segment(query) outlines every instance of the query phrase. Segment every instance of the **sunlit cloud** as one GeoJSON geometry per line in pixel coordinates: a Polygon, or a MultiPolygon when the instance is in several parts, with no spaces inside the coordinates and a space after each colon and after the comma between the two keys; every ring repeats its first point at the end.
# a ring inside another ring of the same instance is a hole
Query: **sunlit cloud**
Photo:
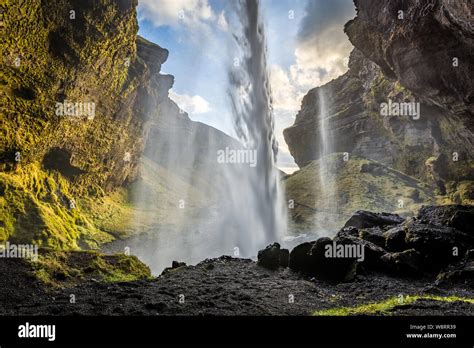
{"type": "Polygon", "coordinates": [[[311,89],[324,84],[344,74],[347,70],[348,57],[353,47],[343,31],[344,24],[356,14],[352,0],[336,0],[332,1],[312,0],[307,2],[305,16],[301,22],[294,54],[295,63],[286,68],[276,65],[271,67],[271,84],[274,97],[274,104],[275,110],[279,110],[296,113],[300,109],[302,97],[311,89]]]}
{"type": "Polygon", "coordinates": [[[192,115],[195,114],[203,114],[212,111],[212,109],[209,102],[202,97],[198,95],[191,96],[184,94],[179,94],[172,90],[169,93],[170,98],[178,104],[182,110],[192,115]]]}
{"type": "Polygon", "coordinates": [[[287,71],[277,64],[273,64],[270,70],[270,81],[272,89],[273,99],[273,108],[277,111],[281,110],[286,111],[296,111],[300,106],[301,100],[303,96],[302,92],[298,90],[297,85],[291,79],[287,71]]]}

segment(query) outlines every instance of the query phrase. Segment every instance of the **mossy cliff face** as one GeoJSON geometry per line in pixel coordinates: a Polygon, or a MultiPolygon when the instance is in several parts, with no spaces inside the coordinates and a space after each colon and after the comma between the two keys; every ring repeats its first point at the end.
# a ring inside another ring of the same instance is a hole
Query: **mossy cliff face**
{"type": "Polygon", "coordinates": [[[288,211],[292,221],[290,228],[298,233],[305,232],[331,236],[344,225],[354,212],[361,209],[376,212],[392,212],[405,217],[414,216],[423,204],[431,204],[436,201],[434,191],[429,185],[378,162],[353,155],[346,158],[343,153],[333,153],[312,162],[284,180],[287,200],[294,202],[288,211]],[[320,180],[320,170],[326,178],[324,184],[320,180]],[[323,185],[334,188],[328,192],[323,185]]]}
{"type": "Polygon", "coordinates": [[[3,4],[2,67],[0,74],[1,97],[0,110],[1,128],[0,147],[2,186],[0,240],[10,238],[25,241],[35,241],[40,244],[56,247],[78,247],[77,241],[83,235],[93,239],[92,245],[111,239],[92,227],[89,220],[75,208],[81,195],[99,196],[133,178],[136,171],[138,154],[142,149],[142,115],[131,110],[137,98],[137,87],[144,75],[145,65],[137,61],[136,35],[138,28],[135,9],[136,1],[51,1],[22,1],[8,1],[3,4]],[[58,109],[57,103],[68,103],[82,103],[93,108],[67,112],[58,109]],[[127,152],[131,154],[129,162],[123,160],[127,152]]]}
{"type": "Polygon", "coordinates": [[[137,87],[143,78],[145,66],[137,60],[136,35],[138,28],[135,9],[136,1],[54,1],[25,1],[20,5],[14,1],[5,3],[3,16],[6,35],[2,39],[3,58],[1,77],[2,95],[1,114],[3,126],[0,146],[2,150],[3,170],[33,162],[39,162],[50,169],[56,169],[73,182],[72,188],[76,191],[99,191],[103,187],[112,188],[133,177],[136,167],[135,155],[141,151],[140,146],[142,115],[132,112],[130,107],[137,98],[137,87]],[[94,104],[93,113],[78,113],[74,115],[58,112],[57,103],[74,103],[94,104]],[[127,152],[132,155],[130,163],[126,163],[123,159],[127,152]],[[20,156],[15,162],[15,153],[20,156]]]}
{"type": "MultiPolygon", "coordinates": [[[[172,86],[174,77],[160,74],[161,66],[168,57],[168,51],[137,36],[136,0],[88,0],[82,1],[64,0],[52,1],[26,0],[1,2],[0,9],[3,21],[1,38],[0,103],[0,241],[34,242],[42,246],[62,249],[95,248],[116,238],[124,238],[133,233],[132,219],[139,214],[133,205],[133,185],[148,175],[142,171],[153,165],[143,167],[141,158],[151,133],[166,133],[168,124],[177,116],[185,127],[194,127],[194,123],[168,98],[168,91],[172,86]]],[[[165,168],[159,168],[160,174],[148,183],[161,192],[166,191],[158,186],[163,177],[173,178],[174,174],[165,168]]],[[[165,192],[159,197],[164,206],[171,205],[177,198],[165,192]]],[[[148,209],[148,218],[143,220],[156,222],[157,218],[164,215],[148,209]]],[[[173,129],[175,139],[187,138],[186,131],[179,135],[180,129],[173,129]]],[[[221,133],[213,129],[207,131],[221,137],[221,133]]]]}
{"type": "Polygon", "coordinates": [[[296,118],[294,125],[285,130],[284,134],[291,153],[301,168],[319,158],[322,140],[320,136],[320,88],[324,94],[327,113],[323,115],[327,126],[328,138],[333,140],[332,152],[345,152],[377,161],[433,186],[443,202],[472,203],[474,198],[474,133],[472,101],[472,55],[473,49],[465,19],[469,10],[468,1],[430,3],[422,3],[414,1],[377,1],[361,0],[355,2],[358,12],[357,17],[346,25],[345,30],[355,48],[350,56],[348,73],[324,85],[309,91],[296,118]],[[401,103],[406,102],[420,103],[420,117],[381,115],[381,104],[389,101],[401,103]],[[404,20],[398,19],[398,10],[404,10],[404,20]],[[453,57],[458,57],[459,65],[453,66],[453,57]]]}

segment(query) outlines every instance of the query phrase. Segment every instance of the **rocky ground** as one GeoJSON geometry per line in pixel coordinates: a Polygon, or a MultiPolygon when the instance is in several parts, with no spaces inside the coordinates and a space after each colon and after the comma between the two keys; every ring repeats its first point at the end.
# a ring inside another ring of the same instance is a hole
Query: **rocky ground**
{"type": "MultiPolygon", "coordinates": [[[[398,279],[382,275],[358,276],[353,282],[335,283],[304,277],[288,269],[268,270],[249,260],[222,257],[222,258],[205,261],[196,266],[182,267],[152,280],[142,280],[131,282],[105,283],[92,280],[74,287],[57,291],[47,291],[31,278],[9,277],[4,279],[2,286],[2,300],[0,311],[1,315],[309,315],[316,311],[345,307],[355,307],[392,298],[400,299],[399,303],[388,309],[388,313],[400,315],[474,315],[474,303],[459,301],[448,302],[425,299],[405,304],[403,300],[406,296],[425,295],[467,298],[474,298],[474,290],[462,287],[446,288],[435,286],[431,280],[398,279]],[[70,303],[71,294],[75,295],[76,303],[70,303]],[[294,303],[288,300],[290,295],[294,295],[294,303]],[[184,304],[180,302],[180,295],[184,295],[184,304]]],[[[0,265],[3,275],[7,264],[2,261],[0,265]]]]}
{"type": "MultiPolygon", "coordinates": [[[[325,239],[299,245],[289,253],[275,244],[261,251],[258,262],[224,256],[191,266],[176,262],[156,278],[143,276],[134,281],[109,281],[102,276],[86,277],[77,283],[70,282],[65,286],[45,286],[44,282],[31,274],[28,264],[21,260],[0,259],[0,283],[2,290],[0,297],[0,313],[4,315],[246,315],[435,315],[474,315],[474,283],[472,257],[472,241],[471,230],[462,232],[468,225],[474,211],[471,206],[425,207],[416,219],[408,221],[390,214],[356,213],[334,239],[344,244],[343,238],[352,238],[352,243],[364,243],[367,250],[363,263],[346,258],[340,261],[319,259],[318,251],[325,239]],[[440,254],[454,239],[462,252],[458,260],[432,263],[430,251],[440,254]],[[413,248],[411,252],[390,251],[367,240],[371,239],[381,245],[385,242],[405,225],[403,241],[396,248],[413,248]],[[381,232],[377,241],[376,226],[381,232]],[[355,230],[365,232],[356,235],[355,230]],[[430,226],[426,230],[419,226],[430,226]]],[[[67,262],[80,261],[85,269],[90,269],[83,257],[69,257],[67,262]]],[[[60,279],[65,280],[69,275],[62,275],[60,279]]]]}

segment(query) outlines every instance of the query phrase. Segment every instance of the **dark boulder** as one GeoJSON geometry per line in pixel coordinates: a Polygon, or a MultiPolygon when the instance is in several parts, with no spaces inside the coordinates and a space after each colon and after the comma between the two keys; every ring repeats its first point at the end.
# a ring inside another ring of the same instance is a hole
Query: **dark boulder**
{"type": "Polygon", "coordinates": [[[315,242],[305,242],[295,247],[290,253],[289,262],[289,266],[292,270],[304,273],[309,274],[312,268],[310,252],[312,247],[315,242]]]}
{"type": "Polygon", "coordinates": [[[393,252],[400,252],[404,250],[409,249],[405,241],[406,234],[405,229],[403,225],[400,226],[397,226],[390,229],[383,234],[385,240],[385,244],[384,248],[388,251],[393,252]]]}
{"type": "Polygon", "coordinates": [[[376,244],[368,240],[360,238],[354,234],[354,228],[344,228],[340,231],[339,231],[334,240],[337,244],[354,245],[359,245],[363,253],[362,259],[357,260],[364,270],[379,270],[382,263],[380,259],[386,252],[383,248],[376,244]]]}
{"type": "Polygon", "coordinates": [[[285,268],[289,266],[289,258],[290,254],[288,249],[280,249],[280,259],[279,257],[280,267],[281,267],[285,268]]]}
{"type": "Polygon", "coordinates": [[[465,258],[468,260],[473,260],[474,262],[474,249],[471,249],[467,251],[465,255],[465,258]]]}
{"type": "Polygon", "coordinates": [[[259,251],[258,254],[258,259],[257,264],[260,266],[265,267],[263,268],[273,269],[273,270],[278,268],[280,263],[280,246],[277,242],[268,246],[264,249],[259,251]]]}
{"type": "MultiPolygon", "coordinates": [[[[311,275],[318,277],[317,278],[338,281],[351,281],[355,277],[357,260],[356,253],[347,254],[345,253],[341,258],[337,253],[337,248],[344,248],[344,244],[336,242],[335,238],[333,242],[330,238],[319,238],[313,246],[310,252],[313,266],[311,270],[311,275]]],[[[351,251],[355,251],[356,244],[351,245],[354,247],[351,251]]]]}
{"type": "Polygon", "coordinates": [[[344,227],[348,227],[352,226],[360,229],[363,228],[368,228],[385,226],[390,225],[396,225],[401,223],[405,220],[397,214],[383,213],[375,213],[367,211],[359,210],[345,223],[344,227]]]}
{"type": "Polygon", "coordinates": [[[394,275],[402,277],[413,277],[422,276],[424,269],[424,260],[422,255],[417,251],[413,249],[409,249],[402,252],[392,253],[388,253],[382,256],[381,260],[384,264],[384,266],[388,272],[394,275]]]}
{"type": "Polygon", "coordinates": [[[286,249],[281,249],[280,244],[278,243],[274,243],[261,250],[258,253],[258,259],[257,263],[258,265],[268,269],[275,270],[281,267],[287,267],[289,262],[289,251],[286,249]]]}
{"type": "Polygon", "coordinates": [[[413,248],[423,255],[428,260],[431,270],[438,270],[450,263],[460,260],[467,250],[474,248],[474,237],[460,231],[454,228],[440,225],[421,224],[416,221],[411,221],[405,225],[405,242],[408,248],[413,248]]]}
{"type": "MultiPolygon", "coordinates": [[[[364,211],[359,211],[350,218],[343,229],[339,231],[334,239],[320,238],[316,242],[300,244],[291,251],[289,265],[292,270],[323,279],[329,279],[339,281],[353,279],[354,272],[379,271],[403,277],[414,277],[426,275],[434,276],[448,266],[456,265],[468,255],[465,259],[469,260],[473,257],[474,249],[474,236],[470,232],[468,223],[472,209],[465,206],[448,206],[446,207],[424,207],[417,218],[404,219],[397,215],[384,213],[372,213],[364,211]],[[330,250],[340,245],[344,246],[342,255],[330,256],[326,254],[328,245],[330,250]]],[[[458,269],[450,277],[462,277],[471,275],[471,268],[467,267],[461,273],[458,269]]]]}
{"type": "Polygon", "coordinates": [[[172,266],[170,267],[165,268],[161,274],[162,275],[164,275],[179,268],[187,266],[185,262],[173,261],[172,262],[172,266]]]}
{"type": "Polygon", "coordinates": [[[356,261],[355,257],[338,257],[333,253],[327,253],[328,249],[335,247],[335,244],[329,237],[319,238],[316,242],[308,243],[304,243],[294,248],[290,254],[290,268],[295,271],[301,272],[307,275],[314,276],[320,279],[324,279],[338,281],[351,281],[355,275],[356,261]]]}
{"type": "Polygon", "coordinates": [[[172,262],[172,267],[173,269],[186,266],[186,263],[185,262],[173,261],[172,262]]]}
{"type": "Polygon", "coordinates": [[[359,237],[376,245],[380,247],[384,248],[386,243],[386,239],[383,234],[384,234],[385,230],[378,226],[376,227],[361,229],[359,232],[359,237]]]}
{"type": "Polygon", "coordinates": [[[472,226],[474,219],[474,206],[460,205],[447,205],[445,206],[426,206],[421,208],[417,217],[420,222],[426,224],[439,225],[451,227],[455,228],[460,231],[470,234],[474,236],[474,227],[472,226]]]}

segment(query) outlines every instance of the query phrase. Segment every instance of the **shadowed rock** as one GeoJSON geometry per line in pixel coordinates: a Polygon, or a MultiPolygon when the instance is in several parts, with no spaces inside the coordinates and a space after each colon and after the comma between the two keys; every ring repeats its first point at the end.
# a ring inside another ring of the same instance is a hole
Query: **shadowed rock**
{"type": "Polygon", "coordinates": [[[274,270],[280,267],[284,268],[288,266],[289,260],[289,251],[286,249],[281,249],[280,245],[279,243],[275,243],[268,246],[264,249],[258,252],[258,259],[257,264],[268,269],[274,270]]]}
{"type": "Polygon", "coordinates": [[[322,279],[341,281],[348,281],[353,279],[355,275],[355,258],[346,256],[340,257],[333,256],[333,257],[328,256],[327,251],[327,247],[334,247],[333,241],[329,238],[325,237],[310,243],[304,243],[294,248],[290,254],[290,268],[295,271],[322,279]]]}
{"type": "Polygon", "coordinates": [[[474,213],[474,206],[460,205],[448,205],[446,206],[429,206],[421,208],[417,217],[422,223],[437,225],[442,225],[456,228],[458,230],[473,235],[474,227],[473,229],[474,213]]]}
{"type": "Polygon", "coordinates": [[[388,253],[382,256],[381,260],[389,273],[399,276],[405,277],[410,276],[418,276],[422,275],[423,271],[423,257],[420,253],[413,249],[409,249],[402,252],[394,253],[388,253]]]}
{"type": "Polygon", "coordinates": [[[471,266],[470,261],[473,257],[474,237],[451,226],[457,226],[467,231],[471,208],[466,206],[424,207],[419,213],[417,218],[412,218],[405,221],[397,215],[391,214],[360,211],[355,214],[348,224],[337,233],[333,240],[326,238],[321,238],[314,242],[308,242],[297,246],[290,252],[290,268],[295,271],[320,278],[340,281],[352,279],[355,273],[381,272],[400,277],[418,277],[425,276],[432,277],[440,272],[440,279],[458,279],[462,282],[471,275],[471,266]],[[325,254],[325,246],[333,244],[337,245],[356,246],[363,251],[363,257],[358,258],[353,255],[346,255],[342,258],[328,258],[325,254]],[[352,224],[364,227],[360,228],[352,226],[352,224]]]}
{"type": "Polygon", "coordinates": [[[348,227],[350,226],[358,228],[367,228],[383,226],[390,225],[396,225],[401,223],[405,220],[397,214],[383,213],[375,213],[363,210],[359,210],[347,221],[344,227],[348,227]]]}

